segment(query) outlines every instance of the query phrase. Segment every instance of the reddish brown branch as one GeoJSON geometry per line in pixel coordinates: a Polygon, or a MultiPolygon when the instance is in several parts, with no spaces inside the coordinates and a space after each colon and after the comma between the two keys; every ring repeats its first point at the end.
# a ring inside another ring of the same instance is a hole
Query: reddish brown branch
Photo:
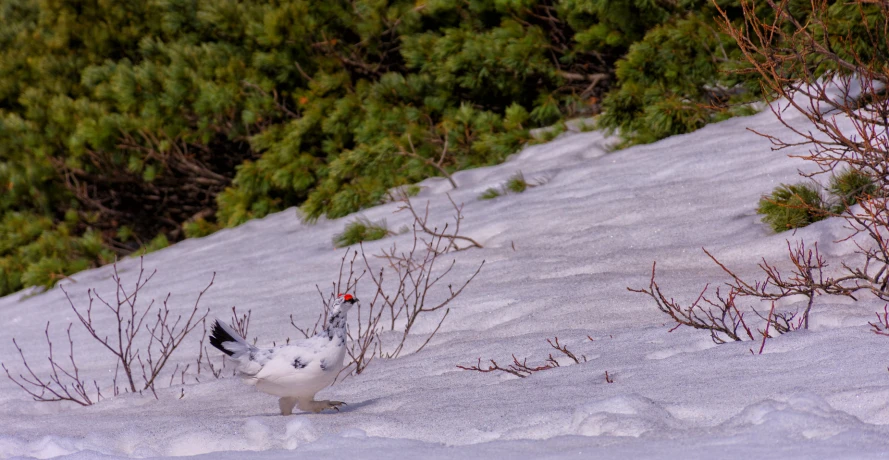
{"type": "MultiPolygon", "coordinates": [[[[89,302],[85,310],[76,306],[67,291],[61,287],[72,310],[85,330],[115,358],[115,373],[111,383],[114,395],[119,393],[117,379],[121,371],[126,380],[126,391],[135,393],[149,390],[156,396],[156,382],[172,355],[188,334],[204,321],[209,311],[201,313],[199,306],[200,299],[213,284],[215,272],[210,282],[199,294],[190,312],[185,315],[173,315],[168,305],[170,294],[166,296],[161,307],[156,307],[154,299],[142,306],[139,301],[139,294],[155,273],[145,274],[143,262],[140,258],[140,268],[132,290],[126,289],[115,264],[112,278],[116,284],[115,301],[108,302],[93,289],[87,291],[89,302]],[[101,310],[112,316],[117,327],[110,331],[98,330],[92,306],[97,302],[106,307],[101,310]],[[155,318],[147,323],[145,318],[155,318]]],[[[13,378],[8,369],[2,365],[9,378],[38,401],[57,401],[68,400],[83,405],[90,405],[102,398],[98,382],[93,381],[96,391],[96,398],[90,398],[76,363],[70,324],[67,330],[69,345],[69,356],[70,366],[62,366],[54,357],[48,322],[45,334],[49,350],[50,376],[42,378],[33,372],[17,342],[13,342],[30,377],[13,378]]],[[[173,373],[178,372],[178,365],[173,373]]]]}
{"type": "MultiPolygon", "coordinates": [[[[530,376],[534,373],[558,367],[561,367],[559,363],[551,354],[545,359],[543,364],[538,366],[528,365],[526,359],[519,361],[514,353],[512,356],[513,362],[505,367],[500,366],[493,358],[489,360],[490,364],[483,368],[479,357],[476,365],[470,366],[457,365],[456,367],[463,370],[475,371],[484,373],[495,372],[502,372],[514,375],[523,378],[530,376]]],[[[545,339],[549,345],[577,363],[585,362],[588,360],[582,354],[580,359],[564,345],[559,343],[558,336],[553,339],[545,339]]]]}
{"type": "Polygon", "coordinates": [[[723,296],[717,288],[713,299],[704,296],[710,285],[705,286],[695,301],[688,306],[682,306],[673,299],[665,297],[655,280],[656,270],[656,262],[652,268],[649,289],[639,289],[627,288],[629,291],[646,294],[654,300],[659,310],[671,317],[680,326],[686,326],[709,331],[714,342],[718,344],[725,343],[726,339],[734,341],[740,341],[745,339],[754,340],[753,334],[744,319],[744,315],[734,303],[739,291],[730,288],[728,295],[723,296]]]}

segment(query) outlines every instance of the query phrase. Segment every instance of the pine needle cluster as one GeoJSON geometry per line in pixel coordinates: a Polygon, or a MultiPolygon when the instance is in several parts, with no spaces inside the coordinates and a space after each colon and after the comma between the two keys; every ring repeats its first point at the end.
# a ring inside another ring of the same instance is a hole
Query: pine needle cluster
{"type": "Polygon", "coordinates": [[[336,234],[333,238],[333,243],[335,248],[341,248],[368,241],[372,241],[382,239],[392,234],[389,230],[385,220],[381,220],[375,222],[363,217],[361,217],[346,224],[343,232],[336,234]]]}
{"type": "Polygon", "coordinates": [[[876,184],[869,175],[853,169],[848,169],[831,177],[829,184],[825,190],[816,182],[804,182],[790,185],[782,184],[760,199],[757,212],[763,215],[762,221],[767,224],[776,232],[780,232],[803,227],[831,216],[843,213],[850,206],[874,196],[878,191],[876,184]]]}
{"type": "Polygon", "coordinates": [[[508,194],[516,194],[525,192],[528,188],[536,187],[544,184],[546,180],[536,180],[532,182],[528,182],[521,171],[517,171],[516,173],[509,177],[507,181],[497,188],[492,187],[485,190],[478,198],[480,200],[489,200],[508,194]]]}

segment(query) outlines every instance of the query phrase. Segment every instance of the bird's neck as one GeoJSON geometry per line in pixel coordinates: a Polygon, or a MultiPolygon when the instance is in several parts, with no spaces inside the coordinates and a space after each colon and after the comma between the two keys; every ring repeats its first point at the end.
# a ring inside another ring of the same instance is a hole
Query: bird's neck
{"type": "Polygon", "coordinates": [[[342,342],[345,342],[346,330],[346,313],[336,307],[329,315],[323,330],[319,335],[326,337],[330,340],[338,339],[342,342]]]}

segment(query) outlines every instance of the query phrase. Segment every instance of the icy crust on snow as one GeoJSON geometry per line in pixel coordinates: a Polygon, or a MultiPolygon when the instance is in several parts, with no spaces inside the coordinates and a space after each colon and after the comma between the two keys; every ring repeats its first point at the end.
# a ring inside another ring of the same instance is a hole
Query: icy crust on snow
{"type": "MultiPolygon", "coordinates": [[[[460,172],[453,177],[461,187],[453,192],[445,179],[427,179],[416,203],[431,202],[430,215],[442,225],[453,213],[444,193],[465,204],[462,229],[485,247],[456,253],[455,280],[468,277],[483,260],[487,262],[477,279],[450,306],[452,311],[435,337],[421,353],[373,362],[366,372],[322,391],[317,397],[348,402],[341,413],[278,415],[276,400],[230,377],[217,380],[203,373],[197,384],[192,369],[185,382],[159,391],[159,398],[124,394],[90,407],[33,402],[10,381],[0,378],[0,457],[89,458],[196,456],[203,458],[328,458],[332,455],[365,458],[417,457],[428,458],[879,458],[889,451],[889,341],[867,330],[880,302],[819,297],[813,309],[811,329],[770,339],[762,355],[753,355],[760,343],[713,344],[706,332],[673,327],[648,298],[625,289],[648,286],[652,261],[657,260],[661,289],[684,303],[695,299],[705,284],[718,285],[726,277],[700,250],[703,246],[744,277],[756,278],[756,264],[763,257],[783,264],[788,239],[815,243],[828,258],[851,256],[854,244],[836,241],[845,234],[841,220],[829,219],[790,234],[772,235],[754,212],[759,197],[781,183],[798,182],[797,169],[808,165],[770,150],[770,143],[745,129],[785,134],[768,112],[751,117],[734,119],[653,144],[607,154],[608,139],[596,132],[564,134],[553,142],[526,148],[503,165],[460,172]],[[513,355],[538,365],[553,351],[544,340],[555,337],[586,361],[579,364],[559,356],[561,367],[521,379],[508,374],[467,372],[455,367],[493,359],[505,366],[513,355]],[[545,179],[544,185],[486,202],[475,199],[486,188],[499,186],[518,170],[529,180],[545,179]]],[[[205,238],[189,240],[145,257],[146,268],[159,270],[142,295],[161,299],[170,291],[173,312],[187,313],[215,270],[217,279],[200,304],[226,320],[234,304],[241,313],[251,309],[250,335],[262,345],[299,337],[288,321],[311,325],[321,308],[314,285],[329,286],[336,275],[343,252],[331,249],[330,239],[352,217],[305,226],[291,209],[205,238]]],[[[57,357],[66,356],[65,326],[76,319],[59,288],[40,294],[28,291],[0,298],[0,359],[15,373],[23,371],[10,338],[15,337],[37,373],[47,372],[44,326],[49,319],[57,357]]],[[[76,325],[72,330],[81,374],[100,380],[107,396],[115,362],[76,325]]],[[[111,266],[73,275],[64,285],[77,305],[85,307],[87,287],[112,295],[111,266]]],[[[396,229],[410,222],[390,203],[361,212],[396,229]]],[[[183,343],[169,366],[192,364],[197,356],[197,335],[183,343]]],[[[418,347],[440,318],[428,317],[417,323],[407,349],[418,347]]],[[[125,282],[132,286],[139,262],[129,258],[118,265],[125,282]]],[[[410,240],[401,235],[366,244],[368,253],[410,240]]],[[[94,314],[98,327],[108,330],[117,326],[98,310],[94,314]]],[[[795,309],[799,299],[788,299],[777,308],[795,309]]]]}

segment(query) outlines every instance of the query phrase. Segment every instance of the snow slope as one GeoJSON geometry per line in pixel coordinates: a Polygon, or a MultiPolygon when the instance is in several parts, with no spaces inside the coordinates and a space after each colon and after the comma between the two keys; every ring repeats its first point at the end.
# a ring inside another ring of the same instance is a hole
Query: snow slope
{"type": "MultiPolygon", "coordinates": [[[[480,275],[452,305],[451,314],[430,344],[420,353],[372,363],[366,372],[322,391],[318,397],[349,402],[342,413],[278,416],[276,400],[232,378],[191,380],[160,392],[160,399],[125,394],[90,407],[33,402],[7,379],[0,379],[0,457],[75,458],[198,456],[209,458],[285,458],[327,458],[333,452],[355,458],[884,458],[889,455],[889,341],[869,332],[867,322],[883,304],[866,299],[854,304],[842,299],[819,298],[813,311],[811,329],[770,340],[763,355],[751,355],[752,342],[714,345],[706,332],[672,328],[650,299],[625,288],[647,286],[652,261],[657,260],[660,285],[669,294],[688,303],[706,283],[726,280],[700,249],[704,246],[740,274],[753,278],[759,257],[782,261],[787,238],[816,242],[829,258],[851,254],[850,243],[834,243],[843,233],[841,222],[828,219],[791,234],[772,235],[754,212],[758,197],[780,183],[798,181],[797,168],[807,167],[744,128],[782,133],[771,113],[738,118],[654,144],[606,154],[606,139],[598,132],[564,134],[551,143],[526,148],[505,164],[456,173],[455,201],[466,202],[464,232],[485,246],[457,254],[456,280],[469,275],[482,260],[487,261],[480,275]],[[519,378],[504,374],[468,372],[455,367],[493,358],[505,364],[512,354],[538,364],[552,351],[545,339],[555,337],[589,361],[519,378]],[[548,178],[546,185],[489,201],[475,200],[486,188],[499,185],[518,170],[529,179],[548,178]],[[615,381],[606,384],[605,370],[615,381]]],[[[264,343],[297,337],[288,317],[310,324],[320,308],[314,284],[328,285],[335,278],[342,252],[331,249],[331,238],[350,218],[304,226],[290,210],[200,239],[188,240],[146,257],[145,265],[159,271],[144,293],[159,298],[171,291],[173,308],[185,312],[216,270],[216,282],[201,302],[216,316],[228,319],[231,305],[253,312],[249,331],[264,343]]],[[[0,299],[0,359],[15,371],[22,371],[10,338],[15,337],[37,368],[46,370],[44,328],[50,318],[56,348],[64,344],[63,328],[75,319],[58,288],[38,295],[17,294],[0,299]]],[[[107,355],[75,326],[74,332],[81,373],[107,381],[114,367],[107,355]]],[[[111,294],[109,266],[75,275],[64,283],[80,305],[89,286],[111,294]]],[[[432,219],[442,223],[450,218],[446,181],[431,178],[416,202],[431,201],[432,219]]],[[[361,213],[372,220],[385,218],[394,230],[409,222],[389,203],[361,213]]],[[[196,335],[177,352],[177,362],[193,362],[197,353],[196,335]]],[[[369,253],[410,238],[403,235],[365,245],[369,253]]],[[[119,263],[126,281],[135,274],[136,259],[119,263]]],[[[430,332],[438,318],[428,318],[417,326],[417,333],[430,332]]]]}

